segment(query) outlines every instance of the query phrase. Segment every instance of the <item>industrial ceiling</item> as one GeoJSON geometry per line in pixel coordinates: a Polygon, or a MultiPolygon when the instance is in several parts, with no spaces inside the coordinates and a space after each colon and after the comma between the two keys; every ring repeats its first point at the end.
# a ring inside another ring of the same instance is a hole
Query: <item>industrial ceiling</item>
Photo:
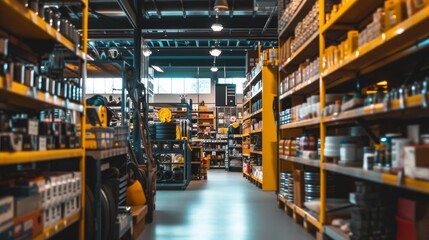
{"type": "MultiPolygon", "coordinates": [[[[227,0],[229,10],[220,12],[214,11],[213,6],[216,0],[95,0],[90,0],[89,36],[91,45],[100,49],[114,47],[118,48],[124,59],[132,59],[133,49],[133,30],[136,25],[141,27],[145,44],[151,48],[152,54],[150,58],[151,64],[163,66],[203,65],[207,66],[212,64],[213,58],[208,52],[215,45],[223,51],[216,61],[222,66],[244,66],[246,53],[249,50],[256,50],[259,40],[262,47],[277,47],[277,0],[227,0]],[[211,29],[211,25],[216,22],[222,24],[223,30],[219,32],[215,32],[211,29]],[[137,18],[141,12],[141,19],[137,18]]],[[[77,10],[71,7],[68,14],[78,22],[80,16],[77,10]]]]}

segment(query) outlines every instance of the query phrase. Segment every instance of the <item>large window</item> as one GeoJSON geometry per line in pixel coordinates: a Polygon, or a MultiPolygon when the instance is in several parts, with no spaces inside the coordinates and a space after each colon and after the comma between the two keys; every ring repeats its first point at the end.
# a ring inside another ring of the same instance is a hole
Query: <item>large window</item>
{"type": "Polygon", "coordinates": [[[86,81],[86,86],[85,93],[88,94],[120,94],[122,90],[122,78],[87,78],[86,81]]]}
{"type": "Polygon", "coordinates": [[[211,94],[211,78],[154,78],[154,93],[157,94],[211,94]]]}
{"type": "Polygon", "coordinates": [[[218,81],[218,83],[223,84],[236,84],[236,93],[238,94],[242,94],[243,92],[243,82],[247,79],[245,78],[219,78],[218,81]]]}

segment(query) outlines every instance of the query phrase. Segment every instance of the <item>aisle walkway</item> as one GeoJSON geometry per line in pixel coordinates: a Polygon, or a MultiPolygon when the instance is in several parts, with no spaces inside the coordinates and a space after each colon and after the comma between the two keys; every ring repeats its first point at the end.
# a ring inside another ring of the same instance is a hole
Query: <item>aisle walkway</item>
{"type": "Polygon", "coordinates": [[[271,192],[263,192],[243,178],[241,173],[231,173],[220,170],[211,170],[208,174],[208,181],[192,181],[186,191],[157,191],[156,210],[154,222],[147,225],[139,240],[261,240],[265,239],[270,240],[299,240],[314,239],[311,235],[307,234],[302,227],[296,224],[281,210],[277,206],[275,193],[271,192]]]}

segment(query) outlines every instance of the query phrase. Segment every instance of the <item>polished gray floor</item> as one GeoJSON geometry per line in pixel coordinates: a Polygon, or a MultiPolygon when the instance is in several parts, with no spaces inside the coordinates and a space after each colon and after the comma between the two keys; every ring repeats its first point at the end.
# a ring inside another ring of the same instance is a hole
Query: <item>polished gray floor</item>
{"type": "Polygon", "coordinates": [[[276,195],[272,192],[263,192],[243,178],[241,173],[231,173],[220,170],[211,170],[208,174],[208,181],[192,181],[186,191],[157,191],[155,219],[153,223],[147,225],[139,240],[248,240],[259,240],[263,239],[272,240],[296,240],[315,239],[276,206],[276,195]]]}

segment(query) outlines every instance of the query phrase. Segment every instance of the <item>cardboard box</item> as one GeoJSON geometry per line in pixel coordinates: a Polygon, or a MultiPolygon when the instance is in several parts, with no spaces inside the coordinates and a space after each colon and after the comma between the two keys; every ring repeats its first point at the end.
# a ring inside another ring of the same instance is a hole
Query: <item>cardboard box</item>
{"type": "Polygon", "coordinates": [[[6,196],[1,198],[0,199],[0,207],[2,210],[0,213],[0,226],[1,226],[7,222],[11,221],[13,219],[14,215],[14,197],[12,196],[6,196]]]}
{"type": "Polygon", "coordinates": [[[393,27],[401,22],[405,19],[406,19],[406,11],[405,0],[387,0],[384,5],[385,13],[385,22],[386,30],[387,30],[393,27]]]}
{"type": "Polygon", "coordinates": [[[33,238],[37,236],[43,232],[44,226],[43,216],[44,214],[42,209],[38,209],[26,215],[14,217],[14,239],[29,239],[33,238]]]}
{"type": "Polygon", "coordinates": [[[139,239],[139,235],[144,231],[145,226],[145,222],[144,220],[139,222],[138,223],[133,225],[133,239],[139,239]]]}
{"type": "Polygon", "coordinates": [[[413,221],[396,216],[397,234],[397,238],[395,239],[402,240],[425,240],[429,239],[429,228],[426,226],[429,226],[429,220],[427,217],[418,221],[413,221]]]}
{"type": "Polygon", "coordinates": [[[304,199],[305,199],[304,192],[304,172],[301,170],[294,170],[293,174],[294,194],[294,202],[297,206],[302,207],[303,207],[304,199]]]}
{"type": "Polygon", "coordinates": [[[140,222],[141,221],[145,221],[145,217],[148,211],[147,206],[148,205],[141,205],[139,206],[131,206],[132,217],[133,219],[133,224],[136,224],[140,222]]]}
{"type": "Polygon", "coordinates": [[[422,179],[429,180],[429,162],[426,156],[429,156],[429,145],[419,145],[415,146],[408,146],[404,147],[404,166],[405,176],[409,177],[422,179]]]}

